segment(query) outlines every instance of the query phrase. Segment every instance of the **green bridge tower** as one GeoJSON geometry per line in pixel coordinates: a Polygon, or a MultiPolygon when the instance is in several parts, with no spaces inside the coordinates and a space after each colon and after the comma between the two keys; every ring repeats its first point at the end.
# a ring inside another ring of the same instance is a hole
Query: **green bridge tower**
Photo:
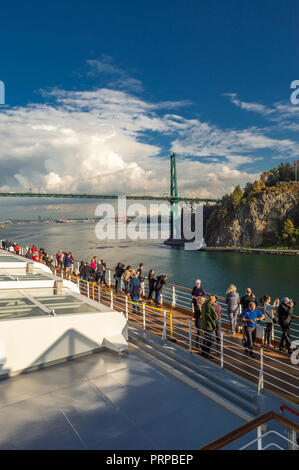
{"type": "Polygon", "coordinates": [[[176,161],[176,155],[177,154],[173,153],[170,156],[170,239],[174,239],[174,215],[175,217],[175,224],[179,223],[178,222],[178,189],[177,184],[176,161]]]}

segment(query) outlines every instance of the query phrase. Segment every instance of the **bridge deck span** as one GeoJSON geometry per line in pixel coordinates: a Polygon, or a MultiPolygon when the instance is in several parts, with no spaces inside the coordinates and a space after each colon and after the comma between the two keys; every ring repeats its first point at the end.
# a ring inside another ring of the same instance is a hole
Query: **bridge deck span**
{"type": "MultiPolygon", "coordinates": [[[[118,197],[122,196],[129,200],[144,200],[163,201],[167,201],[171,202],[172,197],[168,196],[162,196],[140,195],[113,195],[93,194],[57,193],[48,193],[12,192],[0,193],[0,197],[8,197],[31,198],[68,198],[101,199],[118,199],[118,197]]],[[[197,198],[185,196],[176,198],[178,202],[184,201],[201,203],[202,202],[218,202],[218,199],[210,198],[197,198]]]]}

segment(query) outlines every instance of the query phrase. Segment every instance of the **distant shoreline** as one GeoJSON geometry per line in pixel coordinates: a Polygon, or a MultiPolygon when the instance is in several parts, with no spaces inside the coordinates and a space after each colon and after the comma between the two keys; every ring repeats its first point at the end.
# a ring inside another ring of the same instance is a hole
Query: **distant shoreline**
{"type": "MultiPolygon", "coordinates": [[[[219,252],[246,253],[244,254],[261,254],[287,256],[299,256],[299,250],[293,249],[287,249],[283,248],[279,249],[271,248],[257,248],[235,247],[208,247],[201,248],[200,251],[219,252]]],[[[0,230],[6,230],[11,228],[16,225],[30,224],[34,225],[39,224],[45,225],[50,224],[56,224],[56,221],[38,221],[32,220],[30,221],[15,221],[11,224],[5,225],[0,224],[0,230]]],[[[73,223],[78,224],[94,223],[99,221],[99,219],[85,219],[71,219],[67,222],[71,224],[73,223]]],[[[185,245],[182,242],[181,246],[185,245]]],[[[179,246],[179,244],[176,245],[179,246]]]]}
{"type": "Polygon", "coordinates": [[[226,252],[244,253],[251,254],[265,254],[271,255],[294,256],[299,256],[299,250],[288,249],[254,248],[231,247],[206,247],[201,249],[201,251],[205,251],[226,252]]]}

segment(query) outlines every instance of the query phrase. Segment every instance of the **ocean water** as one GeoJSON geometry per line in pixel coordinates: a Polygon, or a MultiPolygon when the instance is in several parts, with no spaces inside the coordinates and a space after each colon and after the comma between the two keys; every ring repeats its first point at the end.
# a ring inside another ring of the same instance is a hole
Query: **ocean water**
{"type": "Polygon", "coordinates": [[[246,287],[251,287],[258,298],[263,295],[268,294],[273,298],[287,296],[299,302],[299,258],[290,256],[278,256],[249,254],[188,251],[167,246],[160,240],[117,240],[111,239],[101,240],[96,237],[95,229],[96,223],[77,224],[73,223],[63,224],[49,224],[41,223],[14,225],[0,230],[0,238],[10,239],[16,241],[23,246],[35,243],[39,247],[44,247],[49,253],[54,254],[60,249],[72,252],[76,260],[89,260],[95,255],[106,262],[108,267],[114,268],[118,262],[137,267],[141,261],[145,264],[145,273],[151,268],[155,269],[156,274],[169,274],[169,282],[188,287],[193,287],[195,280],[199,278],[206,290],[223,296],[230,283],[237,285],[238,291],[242,296],[246,287]]]}

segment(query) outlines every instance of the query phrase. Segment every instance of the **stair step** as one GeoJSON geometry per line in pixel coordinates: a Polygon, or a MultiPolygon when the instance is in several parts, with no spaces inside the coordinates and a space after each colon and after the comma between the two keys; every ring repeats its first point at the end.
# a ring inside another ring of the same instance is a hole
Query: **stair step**
{"type": "Polygon", "coordinates": [[[176,358],[169,357],[168,353],[155,350],[156,344],[151,345],[144,342],[143,343],[142,339],[130,336],[130,342],[131,342],[151,355],[168,364],[194,380],[202,384],[210,390],[212,390],[219,395],[225,398],[238,406],[244,410],[254,415],[258,414],[259,410],[258,407],[239,396],[237,393],[227,389],[223,387],[206,377],[201,373],[195,371],[190,367],[177,361],[176,358]]]}
{"type": "Polygon", "coordinates": [[[221,406],[224,407],[241,418],[248,422],[252,420],[255,416],[241,408],[237,405],[226,399],[222,396],[216,393],[208,388],[202,384],[183,373],[175,367],[171,366],[164,361],[159,359],[152,354],[146,351],[141,347],[137,345],[130,342],[129,344],[129,348],[142,357],[150,363],[155,365],[155,366],[164,370],[171,375],[175,376],[178,380],[182,381],[221,406]]]}
{"type": "MultiPolygon", "coordinates": [[[[130,331],[130,335],[132,338],[132,334],[137,340],[138,338],[145,343],[152,346],[156,349],[176,360],[188,367],[192,369],[200,374],[205,376],[222,387],[226,388],[232,392],[240,396],[246,400],[253,401],[257,401],[257,395],[254,393],[247,392],[241,389],[239,384],[232,383],[227,380],[222,379],[214,374],[213,372],[203,368],[184,358],[179,354],[175,353],[175,348],[172,347],[173,351],[168,350],[170,349],[165,350],[165,346],[158,345],[142,333],[141,334],[137,331],[130,331]]],[[[188,354],[184,351],[181,351],[185,354],[188,354]]]]}

